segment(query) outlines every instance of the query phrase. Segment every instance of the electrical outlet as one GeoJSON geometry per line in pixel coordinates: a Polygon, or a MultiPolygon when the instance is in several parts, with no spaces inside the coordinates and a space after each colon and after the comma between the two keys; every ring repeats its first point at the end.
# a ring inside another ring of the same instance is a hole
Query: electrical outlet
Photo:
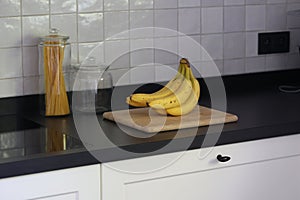
{"type": "Polygon", "coordinates": [[[258,33],[258,53],[259,55],[264,54],[283,53],[289,52],[290,46],[290,32],[288,31],[285,31],[281,32],[274,32],[262,33],[258,33]]]}

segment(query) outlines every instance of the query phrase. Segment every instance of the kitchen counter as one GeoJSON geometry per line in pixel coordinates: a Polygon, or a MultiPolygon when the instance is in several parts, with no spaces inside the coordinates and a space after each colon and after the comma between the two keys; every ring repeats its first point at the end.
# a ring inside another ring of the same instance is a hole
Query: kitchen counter
{"type": "MultiPolygon", "coordinates": [[[[0,99],[0,135],[1,141],[0,178],[48,171],[53,170],[113,161],[191,149],[249,141],[300,133],[300,93],[286,93],[279,91],[278,86],[283,85],[300,85],[300,70],[283,71],[259,73],[242,75],[228,76],[223,76],[227,98],[227,112],[235,114],[240,118],[237,122],[225,124],[221,135],[212,133],[206,135],[207,127],[200,127],[196,129],[186,129],[178,135],[176,131],[161,132],[151,137],[139,138],[127,135],[115,123],[103,119],[101,115],[98,115],[98,121],[104,131],[106,136],[114,145],[100,144],[93,148],[93,155],[102,155],[99,161],[85,149],[90,149],[91,144],[78,134],[72,115],[64,117],[50,117],[46,118],[38,113],[38,96],[29,96],[0,99]],[[21,141],[18,147],[14,146],[12,150],[19,149],[18,153],[12,152],[10,147],[5,149],[5,138],[15,141],[21,141]],[[160,151],[156,151],[169,144],[172,140],[173,146],[160,151]],[[196,137],[190,133],[196,130],[196,137]],[[126,153],[120,153],[120,149],[124,149],[126,153]],[[186,148],[185,144],[190,141],[190,145],[186,148]],[[219,136],[218,140],[214,139],[219,136]]],[[[205,83],[201,80],[201,96],[199,104],[210,107],[211,103],[205,83]]],[[[119,104],[117,109],[127,108],[123,100],[132,86],[123,86],[119,104]]],[[[142,91],[150,88],[154,90],[159,86],[156,85],[148,85],[138,89],[142,91]]],[[[215,79],[209,77],[209,82],[215,79]]],[[[83,119],[89,119],[88,115],[83,119]]]]}

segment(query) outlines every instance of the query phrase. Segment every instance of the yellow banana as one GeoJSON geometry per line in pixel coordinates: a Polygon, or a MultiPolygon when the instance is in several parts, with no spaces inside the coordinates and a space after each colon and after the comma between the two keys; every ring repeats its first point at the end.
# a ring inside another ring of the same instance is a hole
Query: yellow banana
{"type": "Polygon", "coordinates": [[[149,102],[149,106],[155,109],[167,109],[179,106],[183,104],[189,97],[192,92],[193,92],[192,88],[192,84],[190,78],[189,64],[180,62],[180,64],[184,66],[185,70],[184,78],[182,83],[180,87],[172,94],[168,96],[154,100],[149,102]]]}
{"type": "Polygon", "coordinates": [[[193,75],[191,71],[191,78],[193,91],[190,95],[188,99],[182,105],[172,108],[166,110],[166,112],[170,115],[175,116],[179,116],[187,114],[191,112],[195,107],[198,103],[198,100],[200,96],[200,86],[198,81],[193,75]]]}
{"type": "Polygon", "coordinates": [[[147,106],[148,102],[171,95],[172,94],[178,89],[179,89],[182,84],[183,80],[184,80],[183,73],[185,73],[185,71],[184,67],[181,66],[183,65],[179,65],[179,70],[176,76],[170,81],[161,89],[158,91],[150,94],[142,93],[137,93],[130,96],[130,98],[132,101],[140,103],[142,105],[147,106]]]}
{"type": "Polygon", "coordinates": [[[130,97],[128,97],[126,98],[126,102],[129,106],[130,105],[134,107],[146,107],[147,105],[142,104],[138,102],[136,102],[130,99],[130,97]]]}

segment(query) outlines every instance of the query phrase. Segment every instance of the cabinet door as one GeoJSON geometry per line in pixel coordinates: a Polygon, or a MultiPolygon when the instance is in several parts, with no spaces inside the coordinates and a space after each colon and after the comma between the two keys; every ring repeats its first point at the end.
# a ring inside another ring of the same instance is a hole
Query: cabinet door
{"type": "Polygon", "coordinates": [[[100,165],[92,165],[90,166],[80,167],[67,169],[35,174],[9,178],[3,179],[0,180],[0,199],[11,200],[100,200],[100,165]]]}
{"type": "Polygon", "coordinates": [[[73,192],[75,193],[65,194],[57,195],[53,196],[40,198],[36,199],[30,199],[33,200],[78,200],[78,194],[77,192],[73,192]]]}
{"type": "Polygon", "coordinates": [[[201,199],[208,200],[219,200],[223,199],[234,200],[252,200],[256,199],[267,200],[281,200],[285,199],[292,200],[300,200],[300,173],[297,172],[300,168],[300,156],[292,157],[249,164],[193,173],[179,175],[157,179],[128,183],[124,185],[124,199],[129,200],[154,200],[181,200],[185,199],[192,200],[197,200],[201,199]]]}
{"type": "Polygon", "coordinates": [[[277,200],[287,199],[292,200],[300,199],[300,134],[287,136],[234,144],[218,146],[208,150],[209,154],[204,157],[200,156],[202,149],[191,150],[184,153],[180,152],[114,162],[102,164],[101,168],[102,172],[102,200],[136,200],[141,199],[146,200],[161,199],[180,200],[185,199],[192,200],[196,199],[215,200],[223,199],[238,200],[268,199],[277,200]],[[178,159],[166,167],[154,171],[148,170],[165,160],[172,160],[171,157],[178,159]],[[142,173],[129,173],[129,170],[121,170],[127,167],[134,169],[141,166],[147,168],[148,172],[142,173]],[[216,157],[220,154],[232,157],[228,162],[221,162],[216,157]]]}

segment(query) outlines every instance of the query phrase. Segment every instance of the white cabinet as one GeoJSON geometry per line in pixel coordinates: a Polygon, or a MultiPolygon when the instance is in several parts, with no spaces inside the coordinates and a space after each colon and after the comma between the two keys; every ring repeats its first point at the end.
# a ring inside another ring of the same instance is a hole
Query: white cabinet
{"type": "Polygon", "coordinates": [[[91,165],[88,166],[66,169],[34,174],[2,179],[0,179],[0,199],[7,200],[100,200],[100,165],[91,165]]]}
{"type": "Polygon", "coordinates": [[[239,200],[267,199],[278,200],[286,199],[293,200],[300,200],[300,134],[288,136],[240,143],[214,147],[208,155],[204,158],[200,157],[201,149],[187,151],[184,155],[180,156],[181,153],[174,153],[108,163],[102,165],[102,200],[154,200],[181,200],[185,199],[192,200],[218,200],[222,199],[239,200]],[[177,156],[181,157],[166,167],[152,172],[144,173],[130,173],[122,169],[136,168],[139,166],[158,166],[156,164],[171,157],[175,158],[177,156]],[[220,154],[227,155],[232,158],[227,162],[221,163],[215,158],[220,154]]]}

